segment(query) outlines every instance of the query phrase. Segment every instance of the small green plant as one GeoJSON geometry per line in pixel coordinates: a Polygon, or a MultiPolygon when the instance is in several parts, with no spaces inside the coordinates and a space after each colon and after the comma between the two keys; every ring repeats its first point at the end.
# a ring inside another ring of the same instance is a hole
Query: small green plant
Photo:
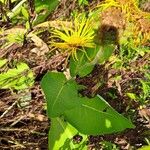
{"type": "Polygon", "coordinates": [[[140,80],[141,86],[140,87],[141,91],[138,95],[133,93],[127,93],[127,96],[132,100],[140,102],[141,105],[144,105],[148,103],[149,102],[150,92],[150,76],[147,72],[145,75],[145,80],[140,80]]]}
{"type": "Polygon", "coordinates": [[[67,28],[57,29],[52,32],[57,40],[52,42],[52,46],[61,50],[68,53],[68,58],[70,58],[70,62],[69,67],[71,78],[67,79],[63,73],[49,72],[43,77],[41,84],[43,90],[47,101],[47,109],[48,117],[51,118],[51,128],[49,132],[49,149],[61,149],[62,147],[65,149],[80,149],[80,146],[85,146],[86,136],[91,135],[107,134],[122,131],[127,128],[134,128],[134,125],[127,119],[123,116],[118,113],[99,95],[97,95],[92,98],[82,96],[79,92],[84,87],[76,83],[75,79],[76,75],[84,76],[90,73],[96,63],[104,63],[111,55],[114,49],[118,39],[118,33],[116,27],[102,25],[98,30],[101,32],[101,36],[95,37],[97,31],[92,30],[92,27],[88,27],[89,21],[92,26],[92,20],[87,19],[84,17],[80,16],[74,19],[72,28],[67,28]],[[73,139],[75,135],[81,135],[84,139],[77,145],[73,143],[73,139]],[[95,42],[94,38],[98,38],[99,42],[95,42]],[[109,33],[110,29],[112,31],[110,35],[109,33]],[[57,42],[59,38],[60,42],[57,42]]]}

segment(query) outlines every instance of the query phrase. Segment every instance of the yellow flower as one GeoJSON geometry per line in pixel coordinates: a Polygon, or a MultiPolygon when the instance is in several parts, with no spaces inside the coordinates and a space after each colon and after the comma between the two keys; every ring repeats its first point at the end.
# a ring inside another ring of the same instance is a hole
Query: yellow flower
{"type": "Polygon", "coordinates": [[[85,16],[79,15],[80,16],[76,16],[72,22],[72,23],[71,27],[65,27],[63,23],[62,25],[62,29],[55,28],[52,32],[53,36],[52,37],[53,39],[57,39],[57,41],[56,40],[51,42],[51,45],[55,48],[53,49],[58,49],[61,51],[68,53],[68,56],[72,56],[74,60],[78,60],[77,56],[77,52],[78,50],[83,51],[86,55],[88,58],[85,48],[93,48],[95,47],[94,38],[94,32],[92,24],[92,19],[90,18],[86,18],[85,16]],[[58,40],[58,38],[60,42],[57,42],[58,40]]]}

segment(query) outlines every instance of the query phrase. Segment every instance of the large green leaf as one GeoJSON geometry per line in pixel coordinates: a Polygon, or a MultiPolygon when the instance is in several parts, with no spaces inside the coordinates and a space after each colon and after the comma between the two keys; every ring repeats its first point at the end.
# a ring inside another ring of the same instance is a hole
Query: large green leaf
{"type": "Polygon", "coordinates": [[[80,102],[78,100],[77,85],[74,80],[68,81],[67,80],[64,74],[62,73],[48,72],[43,78],[41,84],[41,85],[46,97],[48,110],[48,116],[51,117],[57,117],[63,114],[65,110],[71,109],[77,106],[79,106],[80,102]]]}
{"type": "Polygon", "coordinates": [[[121,131],[127,128],[133,128],[134,126],[130,121],[115,111],[102,97],[98,96],[95,97],[91,99],[84,97],[80,97],[78,94],[78,87],[75,82],[71,80],[69,81],[68,82],[63,73],[59,73],[49,72],[43,77],[42,82],[42,89],[43,89],[46,96],[48,108],[48,116],[51,117],[57,117],[63,115],[64,115],[66,120],[80,132],[84,134],[93,134],[91,135],[105,134],[117,132],[121,131]]]}
{"type": "Polygon", "coordinates": [[[49,142],[48,143],[49,150],[60,150],[58,149],[64,150],[68,149],[69,150],[78,149],[76,150],[83,150],[83,149],[82,145],[83,146],[86,147],[86,145],[84,145],[84,141],[86,136],[82,134],[83,138],[80,144],[76,144],[73,142],[73,138],[77,133],[78,135],[78,131],[72,126],[68,123],[63,121],[61,118],[52,118],[51,121],[51,128],[49,132],[48,139],[49,142]],[[82,149],[80,148],[82,147],[82,149]]]}
{"type": "Polygon", "coordinates": [[[45,21],[45,20],[50,13],[54,10],[59,3],[59,0],[35,0],[35,10],[37,14],[37,18],[34,20],[33,24],[35,25],[40,23],[44,21],[45,21]]]}
{"type": "Polygon", "coordinates": [[[91,63],[97,53],[99,49],[99,46],[95,47],[97,48],[87,48],[86,51],[87,55],[86,56],[85,52],[83,52],[79,51],[77,54],[77,56],[78,60],[74,60],[71,56],[69,67],[70,65],[70,73],[73,78],[74,76],[79,75],[81,77],[85,76],[91,72],[92,71],[95,64],[93,63],[91,63]],[[89,58],[89,59],[87,58],[88,56],[89,58]]]}
{"type": "Polygon", "coordinates": [[[82,98],[81,101],[82,101],[82,105],[73,109],[69,110],[65,112],[65,119],[72,125],[80,132],[84,134],[93,135],[103,134],[107,134],[117,132],[122,131],[127,128],[134,128],[134,125],[127,119],[115,111],[102,97],[98,96],[97,97],[90,99],[86,98],[82,98]]]}

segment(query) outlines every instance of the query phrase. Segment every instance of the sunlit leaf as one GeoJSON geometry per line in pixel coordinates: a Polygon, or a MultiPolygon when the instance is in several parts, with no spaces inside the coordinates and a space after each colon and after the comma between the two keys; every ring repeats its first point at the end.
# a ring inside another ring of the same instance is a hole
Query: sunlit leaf
{"type": "Polygon", "coordinates": [[[24,89],[28,87],[33,85],[34,79],[33,73],[29,68],[27,64],[23,63],[18,63],[16,66],[16,68],[11,69],[10,68],[7,72],[3,73],[0,74],[0,88],[2,89],[13,88],[18,90],[20,89],[24,89]]]}
{"type": "Polygon", "coordinates": [[[1,67],[7,63],[7,59],[0,59],[0,67],[1,67]]]}
{"type": "Polygon", "coordinates": [[[28,0],[22,0],[11,10],[12,11],[8,13],[8,16],[10,19],[14,17],[20,13],[22,8],[22,5],[28,0]]]}
{"type": "Polygon", "coordinates": [[[26,8],[24,7],[23,6],[21,10],[22,12],[22,13],[26,20],[30,19],[29,18],[29,14],[26,8]]]}
{"type": "Polygon", "coordinates": [[[150,150],[150,145],[148,146],[144,146],[138,149],[139,150],[150,150]]]}
{"type": "Polygon", "coordinates": [[[84,97],[80,97],[78,94],[78,87],[75,82],[71,81],[73,80],[68,81],[62,73],[58,73],[50,72],[46,74],[42,80],[42,88],[46,96],[47,102],[48,116],[50,117],[54,117],[65,116],[65,120],[67,121],[80,132],[84,134],[92,135],[105,134],[117,132],[122,131],[127,128],[134,128],[134,125],[127,119],[115,111],[102,97],[98,96],[95,97],[91,99],[84,97]]]}
{"type": "Polygon", "coordinates": [[[51,129],[50,129],[48,137],[49,137],[49,141],[48,146],[49,146],[49,150],[68,149],[72,150],[74,149],[83,150],[84,146],[85,147],[87,148],[85,144],[83,143],[85,139],[86,136],[85,135],[81,135],[83,136],[82,139],[81,143],[77,144],[76,145],[73,141],[73,137],[78,134],[79,134],[77,130],[72,126],[68,123],[64,121],[60,118],[52,118],[51,121],[51,129]]]}
{"type": "Polygon", "coordinates": [[[83,98],[81,99],[82,103],[82,105],[73,109],[69,110],[65,112],[65,119],[72,125],[80,132],[84,134],[93,135],[97,135],[108,134],[117,132],[125,130],[127,128],[134,128],[134,125],[127,119],[115,111],[102,97],[98,96],[91,99],[87,98],[83,98]]]}

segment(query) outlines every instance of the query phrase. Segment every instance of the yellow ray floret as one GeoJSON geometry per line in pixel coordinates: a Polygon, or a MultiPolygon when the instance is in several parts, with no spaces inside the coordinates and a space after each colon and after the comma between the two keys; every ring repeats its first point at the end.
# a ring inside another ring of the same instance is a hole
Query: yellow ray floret
{"type": "Polygon", "coordinates": [[[80,50],[86,52],[85,48],[94,48],[95,46],[93,39],[94,41],[94,31],[92,27],[92,19],[88,18],[87,18],[84,16],[82,16],[80,15],[75,17],[72,23],[72,26],[70,27],[65,27],[62,23],[62,29],[55,29],[51,32],[53,35],[52,37],[56,39],[59,39],[60,42],[56,42],[56,41],[51,42],[51,44],[53,47],[58,49],[69,54],[69,57],[71,54],[73,58],[77,59],[77,51],[80,50]]]}

